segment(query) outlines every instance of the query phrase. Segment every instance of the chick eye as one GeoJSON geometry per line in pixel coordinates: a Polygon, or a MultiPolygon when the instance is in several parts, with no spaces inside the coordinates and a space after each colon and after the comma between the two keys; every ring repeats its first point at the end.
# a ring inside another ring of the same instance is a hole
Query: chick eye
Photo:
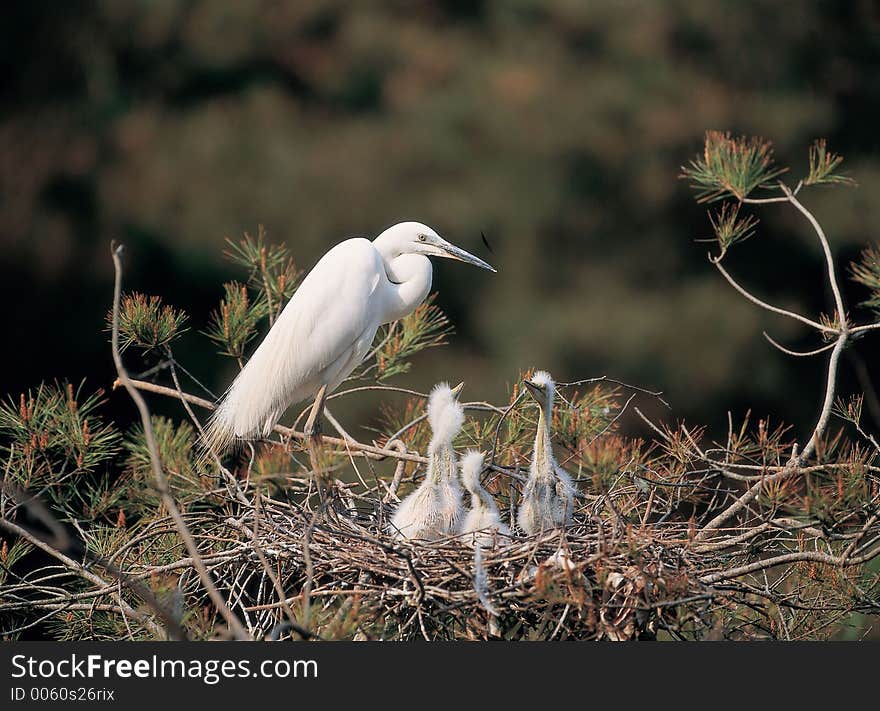
{"type": "Polygon", "coordinates": [[[421,242],[425,242],[426,240],[426,235],[422,234],[421,233],[418,237],[419,241],[421,242]]]}

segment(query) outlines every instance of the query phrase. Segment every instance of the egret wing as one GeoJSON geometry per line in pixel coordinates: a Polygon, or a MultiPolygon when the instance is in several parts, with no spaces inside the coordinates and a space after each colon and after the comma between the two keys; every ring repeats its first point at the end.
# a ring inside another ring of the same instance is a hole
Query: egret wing
{"type": "Polygon", "coordinates": [[[322,385],[340,379],[339,364],[357,366],[351,363],[350,350],[367,338],[371,341],[380,322],[381,301],[377,293],[386,278],[382,258],[367,239],[351,239],[337,245],[324,255],[303,281],[266,336],[227,392],[212,421],[212,437],[220,447],[235,437],[249,437],[261,432],[266,434],[289,405],[312,395],[322,385]]]}

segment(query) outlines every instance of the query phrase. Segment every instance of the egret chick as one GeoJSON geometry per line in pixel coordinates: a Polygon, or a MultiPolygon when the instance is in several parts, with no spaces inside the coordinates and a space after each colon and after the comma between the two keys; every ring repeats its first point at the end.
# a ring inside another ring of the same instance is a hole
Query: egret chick
{"type": "Polygon", "coordinates": [[[555,394],[555,384],[548,372],[539,371],[523,383],[539,405],[539,418],[528,479],[523,491],[523,498],[517,514],[517,524],[528,535],[570,524],[574,500],[574,487],[570,477],[556,462],[552,450],[550,425],[555,394]]]}
{"type": "Polygon", "coordinates": [[[461,459],[460,464],[461,478],[465,488],[471,494],[471,507],[465,517],[460,530],[466,543],[476,546],[491,546],[498,534],[510,536],[510,528],[501,521],[499,510],[493,498],[479,482],[484,463],[484,453],[470,449],[461,459]]]}
{"type": "Polygon", "coordinates": [[[432,438],[429,446],[427,472],[421,485],[403,500],[391,520],[391,531],[399,537],[411,539],[436,540],[457,533],[463,515],[461,490],[456,473],[455,453],[452,447],[453,440],[460,430],[464,421],[464,410],[456,398],[461,386],[453,389],[445,383],[439,383],[430,393],[427,408],[427,417],[432,430],[432,438]]]}

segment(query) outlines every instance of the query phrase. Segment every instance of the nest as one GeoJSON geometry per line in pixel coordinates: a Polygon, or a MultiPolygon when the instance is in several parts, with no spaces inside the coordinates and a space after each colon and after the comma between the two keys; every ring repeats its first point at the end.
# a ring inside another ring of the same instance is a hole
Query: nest
{"type": "MultiPolygon", "coordinates": [[[[850,589],[857,581],[859,557],[873,556],[874,520],[841,540],[854,557],[845,561],[817,550],[835,538],[789,518],[743,521],[703,541],[693,521],[650,521],[650,508],[660,494],[625,486],[603,495],[580,494],[571,526],[532,536],[497,536],[493,545],[474,548],[458,536],[435,542],[399,540],[387,531],[394,491],[380,480],[373,489],[336,480],[316,491],[313,480],[301,479],[276,498],[261,493],[261,486],[230,479],[203,501],[191,500],[182,517],[225,604],[253,639],[365,639],[388,640],[519,639],[600,640],[813,637],[855,610],[871,611],[877,601],[853,599],[850,589]]],[[[90,549],[105,547],[86,569],[66,556],[5,588],[0,610],[30,615],[29,627],[50,619],[70,638],[155,638],[169,633],[162,614],[175,618],[189,636],[209,638],[228,632],[177,532],[173,518],[161,512],[129,531],[124,525],[104,541],[91,537],[90,549]],[[136,583],[150,587],[165,610],[160,614],[138,594],[136,583]]]]}
{"type": "MultiPolygon", "coordinates": [[[[708,560],[694,554],[689,545],[687,525],[667,524],[634,529],[580,516],[568,528],[528,537],[496,537],[494,545],[474,548],[455,536],[439,542],[401,541],[389,535],[383,521],[389,512],[382,501],[360,499],[357,512],[342,505],[342,500],[312,510],[297,504],[268,499],[234,517],[209,521],[197,515],[187,517],[188,525],[206,541],[237,541],[232,545],[204,557],[233,610],[255,637],[277,639],[286,635],[365,639],[424,640],[512,638],[559,639],[653,639],[659,629],[709,626],[708,603],[717,596],[697,580],[708,560]],[[700,615],[688,608],[697,602],[704,608],[700,615]]],[[[206,602],[198,578],[189,570],[177,583],[189,605],[206,602]]]]}

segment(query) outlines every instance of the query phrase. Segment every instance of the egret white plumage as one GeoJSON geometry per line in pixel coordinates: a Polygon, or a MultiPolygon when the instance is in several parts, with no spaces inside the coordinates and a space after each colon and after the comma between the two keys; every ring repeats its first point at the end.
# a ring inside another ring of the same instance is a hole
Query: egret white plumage
{"type": "Polygon", "coordinates": [[[574,500],[574,487],[570,477],[556,462],[552,452],[551,425],[553,406],[555,395],[555,385],[549,373],[540,370],[523,383],[539,405],[539,418],[529,475],[523,491],[523,497],[517,513],[517,524],[527,534],[532,534],[566,525],[570,522],[574,500]]]}
{"type": "Polygon", "coordinates": [[[489,264],[441,238],[432,228],[417,222],[402,222],[387,229],[374,239],[351,238],[331,248],[307,275],[253,355],[227,391],[212,418],[209,430],[209,442],[220,451],[235,439],[269,435],[284,411],[292,404],[310,398],[315,398],[305,429],[308,435],[319,437],[324,400],[366,357],[379,326],[408,316],[428,295],[432,281],[431,256],[454,259],[495,272],[489,264]]]}
{"type": "Polygon", "coordinates": [[[456,471],[456,458],[452,443],[464,423],[464,410],[456,398],[461,386],[453,389],[445,383],[440,383],[432,391],[428,399],[427,413],[432,432],[432,438],[429,445],[427,470],[424,481],[401,502],[391,520],[391,531],[395,536],[412,539],[435,540],[457,533],[463,514],[462,503],[462,494],[456,471]]]}
{"type": "Polygon", "coordinates": [[[480,478],[484,465],[484,453],[470,449],[460,460],[461,478],[465,488],[471,495],[471,508],[466,514],[460,529],[464,542],[470,545],[489,546],[496,540],[497,534],[510,536],[510,528],[501,521],[499,510],[492,496],[480,483],[480,478]]]}

